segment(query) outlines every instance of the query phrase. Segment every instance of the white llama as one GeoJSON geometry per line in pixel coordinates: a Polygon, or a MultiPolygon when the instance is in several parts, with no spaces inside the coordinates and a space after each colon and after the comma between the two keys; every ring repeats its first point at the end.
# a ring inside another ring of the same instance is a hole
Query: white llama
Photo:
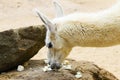
{"type": "Polygon", "coordinates": [[[37,10],[36,11],[40,18],[43,22],[45,25],[47,29],[46,38],[45,42],[47,47],[48,47],[48,59],[52,69],[59,69],[61,66],[61,64],[66,57],[67,57],[71,50],[74,46],[89,47],[105,47],[120,44],[120,0],[119,0],[117,4],[110,8],[106,10],[100,12],[94,13],[75,13],[65,16],[63,16],[63,12],[61,6],[56,2],[54,2],[55,8],[57,13],[57,17],[59,17],[51,21],[47,17],[37,10]]]}

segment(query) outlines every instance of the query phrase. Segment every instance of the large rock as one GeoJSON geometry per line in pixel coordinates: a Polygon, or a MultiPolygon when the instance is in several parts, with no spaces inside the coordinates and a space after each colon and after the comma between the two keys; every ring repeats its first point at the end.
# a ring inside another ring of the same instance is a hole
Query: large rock
{"type": "Polygon", "coordinates": [[[28,27],[19,29],[9,30],[8,31],[0,32],[0,72],[6,71],[15,67],[18,65],[23,63],[27,61],[32,57],[38,52],[40,48],[44,46],[44,41],[46,30],[44,26],[32,26],[28,27]]]}
{"type": "Polygon", "coordinates": [[[21,72],[17,72],[16,70],[10,72],[4,73],[0,75],[0,80],[119,80],[116,77],[107,71],[99,67],[91,62],[83,61],[78,62],[73,60],[70,60],[70,64],[72,65],[72,70],[67,70],[61,69],[61,70],[57,72],[53,71],[47,72],[43,72],[42,69],[43,68],[45,64],[43,60],[37,60],[39,61],[35,60],[37,61],[33,60],[35,61],[29,61],[27,66],[25,66],[25,70],[21,72]],[[75,75],[77,71],[80,71],[82,75],[82,77],[78,79],[74,77],[76,76],[75,75]]]}

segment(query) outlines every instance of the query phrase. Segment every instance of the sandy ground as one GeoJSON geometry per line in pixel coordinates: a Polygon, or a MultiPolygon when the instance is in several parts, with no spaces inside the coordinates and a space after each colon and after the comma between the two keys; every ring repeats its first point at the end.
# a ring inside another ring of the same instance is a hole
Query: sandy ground
{"type": "MultiPolygon", "coordinates": [[[[50,17],[48,18],[53,18],[55,15],[54,9],[52,4],[52,0],[0,0],[0,31],[7,30],[7,29],[23,27],[33,25],[37,25],[41,23],[40,19],[39,19],[33,11],[34,8],[37,8],[48,16],[50,17]]],[[[120,79],[120,46],[112,46],[114,47],[98,48],[85,48],[77,47],[73,48],[73,49],[68,57],[79,61],[80,60],[84,60],[91,61],[103,68],[109,71],[114,74],[114,75],[120,79]]],[[[94,12],[108,8],[116,2],[115,0],[60,0],[60,1],[63,6],[66,15],[67,14],[77,11],[84,12],[94,12]]],[[[33,59],[39,59],[46,58],[47,49],[45,47],[41,49],[37,55],[32,58],[33,59]]]]}

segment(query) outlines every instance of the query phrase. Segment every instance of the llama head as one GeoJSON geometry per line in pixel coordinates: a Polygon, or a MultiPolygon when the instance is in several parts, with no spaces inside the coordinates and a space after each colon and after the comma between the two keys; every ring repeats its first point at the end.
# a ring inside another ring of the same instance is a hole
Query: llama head
{"type": "MultiPolygon", "coordinates": [[[[58,28],[59,26],[48,19],[47,17],[37,10],[38,11],[36,11],[38,15],[42,21],[44,23],[47,30],[46,35],[45,43],[48,48],[48,57],[49,63],[52,69],[59,69],[61,66],[61,64],[68,54],[69,54],[70,50],[65,44],[66,44],[66,41],[62,38],[59,36],[58,32],[58,28]]],[[[63,16],[63,12],[61,7],[60,4],[59,4],[56,2],[54,2],[55,7],[57,15],[57,17],[59,17],[63,16]]]]}

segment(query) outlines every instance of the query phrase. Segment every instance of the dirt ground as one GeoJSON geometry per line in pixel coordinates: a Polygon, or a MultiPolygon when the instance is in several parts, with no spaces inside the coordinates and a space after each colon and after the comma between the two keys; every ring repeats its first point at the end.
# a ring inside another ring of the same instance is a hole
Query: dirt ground
{"type": "Polygon", "coordinates": [[[15,70],[10,71],[6,73],[2,73],[0,76],[0,80],[119,80],[116,77],[107,71],[99,67],[91,62],[85,61],[80,61],[70,60],[70,59],[66,61],[69,61],[69,64],[64,64],[64,66],[70,65],[72,66],[71,68],[70,70],[67,70],[64,68],[63,67],[57,71],[48,71],[44,72],[43,70],[44,66],[48,65],[44,62],[44,59],[40,59],[42,60],[32,60],[28,61],[26,66],[24,65],[25,66],[25,70],[20,72],[19,72],[15,70]],[[76,78],[75,76],[78,71],[81,76],[80,78],[76,78]],[[71,65],[75,65],[73,66],[71,65]]]}
{"type": "MultiPolygon", "coordinates": [[[[0,0],[0,31],[1,31],[13,28],[17,28],[24,27],[32,25],[36,25],[41,24],[41,22],[40,20],[33,11],[34,8],[37,8],[52,19],[55,15],[54,8],[52,2],[52,0],[0,0]]],[[[84,60],[91,61],[103,68],[114,74],[114,75],[120,79],[120,46],[118,45],[119,46],[115,46],[103,48],[88,48],[76,47],[73,49],[68,57],[79,61],[80,60],[84,60]]],[[[77,11],[82,12],[94,12],[106,9],[107,8],[108,8],[114,4],[115,4],[116,0],[60,0],[61,4],[63,5],[63,9],[64,9],[66,15],[73,12],[77,11]]],[[[37,60],[42,59],[46,57],[47,50],[45,47],[41,49],[37,55],[32,58],[37,60]]]]}

